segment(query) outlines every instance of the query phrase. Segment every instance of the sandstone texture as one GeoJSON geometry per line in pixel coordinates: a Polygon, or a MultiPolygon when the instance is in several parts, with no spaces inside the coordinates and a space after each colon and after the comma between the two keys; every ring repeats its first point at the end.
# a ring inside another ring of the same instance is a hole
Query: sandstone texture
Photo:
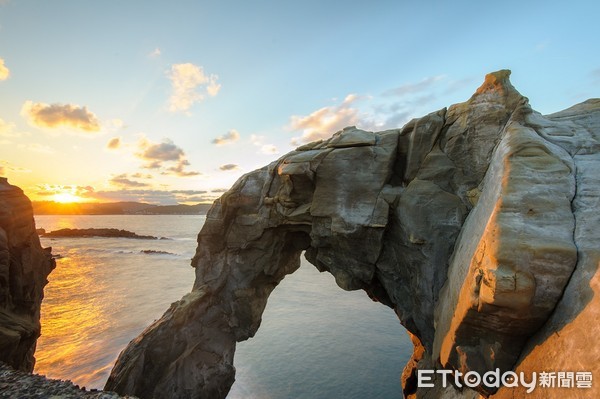
{"type": "MultiPolygon", "coordinates": [[[[600,100],[591,100],[554,115],[543,116],[532,110],[526,99],[509,83],[510,70],[492,72],[469,100],[409,122],[404,128],[373,133],[348,126],[327,140],[304,145],[263,168],[247,174],[215,202],[198,237],[198,248],[191,264],[197,269],[193,291],[176,303],[122,352],[107,383],[108,389],[145,398],[224,398],[235,378],[233,360],[236,343],[255,335],[270,293],[286,275],[297,270],[301,253],[321,271],[330,272],[343,290],[363,290],[373,299],[391,308],[410,334],[416,349],[401,378],[406,397],[429,398],[524,397],[519,388],[498,388],[481,383],[471,389],[417,387],[417,369],[446,369],[454,372],[519,371],[590,371],[600,379],[600,358],[594,339],[600,334],[598,301],[600,246],[600,100]]],[[[537,389],[529,397],[559,398],[565,396],[565,389],[537,389]]],[[[599,379],[591,389],[569,391],[574,397],[600,397],[599,379]]]]}
{"type": "Polygon", "coordinates": [[[44,287],[47,283],[47,277],[55,266],[50,249],[42,249],[36,232],[31,203],[19,188],[9,184],[6,178],[0,178],[0,361],[4,362],[16,369],[32,372],[35,362],[34,355],[37,339],[40,335],[40,309],[44,287]]]}

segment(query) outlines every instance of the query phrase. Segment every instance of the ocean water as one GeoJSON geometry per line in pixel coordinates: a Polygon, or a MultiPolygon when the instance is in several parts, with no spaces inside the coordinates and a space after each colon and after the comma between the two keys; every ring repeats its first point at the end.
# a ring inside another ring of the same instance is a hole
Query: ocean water
{"type": "MultiPolygon", "coordinates": [[[[142,240],[118,238],[42,238],[42,246],[53,246],[53,253],[62,255],[50,276],[42,306],[42,335],[38,341],[35,372],[54,378],[68,379],[86,388],[102,388],[120,351],[150,323],[161,316],[168,306],[190,290],[195,275],[189,264],[195,250],[197,234],[205,220],[205,216],[170,215],[63,216],[36,216],[36,225],[49,231],[61,228],[119,228],[142,234],[166,237],[170,240],[142,240]],[[144,254],[142,250],[166,251],[170,254],[144,254]]],[[[400,374],[412,351],[410,340],[391,310],[370,300],[363,292],[346,292],[337,287],[332,276],[318,271],[303,258],[301,269],[283,280],[270,296],[260,329],[254,338],[238,344],[234,362],[237,371],[236,380],[228,397],[232,399],[251,398],[269,399],[290,398],[401,398],[400,374]]]]}

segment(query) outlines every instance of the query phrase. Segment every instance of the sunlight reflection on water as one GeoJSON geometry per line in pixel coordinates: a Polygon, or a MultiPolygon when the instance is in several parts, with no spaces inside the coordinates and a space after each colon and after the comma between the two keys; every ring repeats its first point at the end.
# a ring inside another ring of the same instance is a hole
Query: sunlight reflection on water
{"type": "MultiPolygon", "coordinates": [[[[77,228],[104,227],[123,228],[137,233],[173,238],[169,240],[137,240],[113,238],[78,238],[42,239],[43,246],[53,246],[53,253],[62,255],[49,279],[42,308],[42,336],[38,342],[36,372],[55,378],[68,379],[86,388],[102,388],[120,351],[148,325],[160,316],[175,301],[190,290],[194,277],[189,262],[195,251],[195,238],[204,220],[202,216],[37,216],[36,225],[49,231],[64,227],[77,228]],[[173,255],[151,255],[140,253],[143,249],[164,250],[173,255]]],[[[401,398],[399,376],[412,351],[411,343],[392,311],[384,306],[371,302],[363,292],[344,292],[337,287],[331,274],[321,274],[304,260],[299,270],[282,281],[271,296],[263,317],[262,325],[255,338],[238,344],[235,358],[236,380],[228,399],[253,398],[401,398]]]]}

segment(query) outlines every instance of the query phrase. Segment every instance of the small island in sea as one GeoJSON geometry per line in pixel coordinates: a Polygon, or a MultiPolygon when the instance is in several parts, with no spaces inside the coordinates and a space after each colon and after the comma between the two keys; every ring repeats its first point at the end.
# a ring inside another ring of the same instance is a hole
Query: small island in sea
{"type": "Polygon", "coordinates": [[[167,239],[164,237],[157,237],[149,235],[141,235],[127,230],[112,228],[97,228],[77,229],[66,228],[47,232],[43,229],[38,229],[38,235],[50,238],[62,238],[85,237],[102,237],[119,238],[142,239],[148,240],[167,239]]]}

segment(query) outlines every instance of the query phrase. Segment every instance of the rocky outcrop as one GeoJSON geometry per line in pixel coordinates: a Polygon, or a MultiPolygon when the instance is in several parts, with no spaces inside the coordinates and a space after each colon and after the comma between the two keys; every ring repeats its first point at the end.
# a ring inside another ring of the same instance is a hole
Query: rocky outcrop
{"type": "Polygon", "coordinates": [[[42,249],[35,227],[31,203],[19,188],[9,184],[6,178],[0,178],[0,360],[19,370],[32,372],[35,363],[34,354],[37,339],[40,335],[40,310],[44,287],[47,283],[47,277],[55,265],[49,249],[42,249]]]}
{"type": "Polygon", "coordinates": [[[67,381],[52,379],[48,379],[44,376],[18,371],[13,369],[5,363],[0,362],[0,398],[13,399],[44,399],[48,398],[55,399],[78,399],[82,398],[91,399],[117,399],[121,398],[130,399],[135,399],[135,397],[127,396],[123,397],[113,392],[106,392],[93,389],[88,391],[84,387],[80,387],[67,380],[67,381]]]}
{"type": "Polygon", "coordinates": [[[91,237],[125,238],[138,239],[145,239],[154,240],[160,238],[148,235],[139,235],[133,232],[125,230],[113,228],[97,228],[77,229],[66,228],[62,229],[47,232],[43,229],[38,229],[38,234],[45,237],[52,238],[66,238],[91,237]]]}
{"type": "MultiPolygon", "coordinates": [[[[326,140],[305,145],[263,168],[245,175],[214,204],[198,237],[198,248],[192,264],[197,270],[193,291],[175,304],[121,353],[106,388],[146,398],[225,397],[234,379],[233,357],[236,343],[255,335],[269,294],[286,275],[298,269],[301,251],[319,270],[331,272],[340,287],[347,290],[363,289],[372,299],[392,308],[413,339],[415,351],[401,378],[406,396],[463,398],[494,395],[498,388],[479,383],[468,389],[442,388],[438,379],[433,387],[417,386],[416,371],[422,369],[446,369],[456,373],[519,370],[551,370],[559,366],[566,371],[600,371],[598,351],[586,346],[600,329],[594,321],[600,311],[597,303],[600,223],[599,189],[600,155],[600,100],[591,100],[563,112],[545,117],[534,111],[509,81],[510,71],[493,72],[469,100],[409,122],[404,128],[374,133],[348,127],[326,140]]],[[[560,390],[544,390],[542,398],[565,396],[560,390]]],[[[506,398],[516,391],[502,388],[497,395],[506,398]]]]}

